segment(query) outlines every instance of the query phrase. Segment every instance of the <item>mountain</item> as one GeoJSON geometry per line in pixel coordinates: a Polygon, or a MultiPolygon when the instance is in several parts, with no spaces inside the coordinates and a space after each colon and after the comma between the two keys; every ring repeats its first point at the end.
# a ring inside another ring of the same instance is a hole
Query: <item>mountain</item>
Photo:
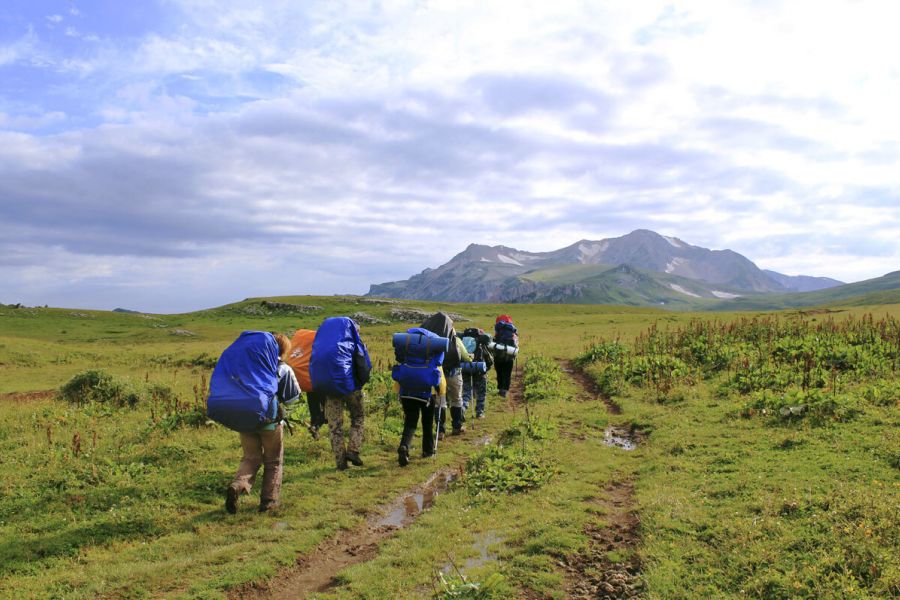
{"type": "Polygon", "coordinates": [[[835,280],[802,276],[793,277],[761,270],[750,259],[730,250],[713,250],[691,245],[677,238],[663,236],[648,230],[636,230],[624,236],[596,241],[584,240],[558,250],[539,253],[524,251],[509,247],[472,244],[439,268],[425,270],[406,280],[372,285],[368,296],[463,302],[546,302],[609,303],[639,305],[667,305],[686,308],[705,306],[705,300],[729,299],[747,295],[786,293],[805,287],[839,285],[835,280]]]}
{"type": "Polygon", "coordinates": [[[767,310],[829,305],[853,306],[862,305],[889,304],[900,302],[900,271],[896,271],[877,278],[810,292],[770,295],[738,298],[727,302],[719,302],[709,305],[708,309],[725,311],[742,310],[767,310]]]}
{"type": "Polygon", "coordinates": [[[763,270],[763,272],[786,289],[793,292],[804,292],[815,291],[842,285],[844,283],[834,279],[825,277],[795,276],[784,275],[770,270],[763,270]]]}

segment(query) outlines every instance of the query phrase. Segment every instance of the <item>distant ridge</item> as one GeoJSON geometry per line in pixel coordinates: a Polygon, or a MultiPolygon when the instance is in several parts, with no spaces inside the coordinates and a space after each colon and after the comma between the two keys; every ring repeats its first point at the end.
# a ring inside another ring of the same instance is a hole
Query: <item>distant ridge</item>
{"type": "Polygon", "coordinates": [[[721,301],[753,296],[825,289],[842,285],[839,281],[825,277],[791,276],[759,269],[751,260],[731,250],[712,250],[692,245],[678,238],[664,236],[649,230],[640,229],[620,237],[593,241],[583,240],[555,251],[534,253],[509,247],[472,244],[445,264],[433,269],[427,269],[405,280],[372,285],[367,296],[443,301],[527,303],[608,303],[641,306],[659,305],[683,309],[712,307],[721,301]]]}

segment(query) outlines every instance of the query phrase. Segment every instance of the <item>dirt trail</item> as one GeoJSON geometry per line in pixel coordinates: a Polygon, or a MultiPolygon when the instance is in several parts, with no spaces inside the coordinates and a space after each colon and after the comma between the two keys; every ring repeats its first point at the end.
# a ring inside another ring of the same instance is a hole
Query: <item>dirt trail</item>
{"type": "Polygon", "coordinates": [[[0,393],[0,401],[17,402],[25,402],[49,399],[55,396],[57,392],[56,390],[39,390],[41,391],[18,392],[0,393]]]}
{"type": "MultiPolygon", "coordinates": [[[[436,496],[443,491],[462,474],[462,466],[444,468],[434,473],[422,484],[402,494],[380,511],[368,518],[365,524],[352,530],[342,532],[322,542],[308,553],[298,557],[296,565],[281,573],[268,586],[260,587],[249,586],[233,590],[229,595],[233,598],[248,599],[264,598],[282,600],[304,598],[311,594],[327,591],[337,585],[335,578],[340,572],[350,566],[371,560],[377,556],[379,543],[412,524],[422,512],[430,508],[436,496]]],[[[507,399],[508,405],[514,408],[520,404],[523,394],[522,371],[517,364],[507,399]]],[[[470,444],[478,448],[490,442],[490,434],[470,440],[470,444]]]]}
{"type": "MultiPolygon", "coordinates": [[[[640,561],[635,551],[640,539],[640,521],[635,509],[634,483],[631,478],[616,475],[605,487],[600,495],[592,501],[601,509],[602,521],[589,522],[583,531],[589,540],[588,546],[583,552],[563,559],[562,563],[568,575],[568,596],[577,600],[591,598],[614,599],[631,598],[640,595],[643,589],[643,584],[640,578],[640,561]]],[[[609,414],[623,414],[620,406],[600,393],[592,379],[568,361],[561,361],[562,368],[581,388],[583,397],[603,400],[609,414]]],[[[643,439],[642,434],[630,426],[610,426],[605,432],[604,441],[607,445],[616,446],[625,450],[633,450],[643,439]]]]}
{"type": "Polygon", "coordinates": [[[233,590],[229,597],[242,599],[265,598],[284,600],[304,598],[311,594],[325,591],[335,586],[335,576],[347,567],[373,559],[378,554],[378,544],[414,522],[421,513],[430,508],[436,496],[447,488],[460,474],[460,469],[446,468],[433,473],[424,483],[401,495],[379,512],[370,517],[364,525],[341,533],[322,542],[307,554],[298,557],[296,565],[278,576],[267,587],[249,587],[233,590]]]}
{"type": "Polygon", "coordinates": [[[579,387],[589,396],[593,399],[599,399],[603,401],[606,406],[608,413],[618,415],[622,414],[622,409],[620,405],[599,390],[594,380],[579,368],[575,366],[573,361],[569,360],[560,360],[560,365],[563,371],[578,383],[579,387]]]}

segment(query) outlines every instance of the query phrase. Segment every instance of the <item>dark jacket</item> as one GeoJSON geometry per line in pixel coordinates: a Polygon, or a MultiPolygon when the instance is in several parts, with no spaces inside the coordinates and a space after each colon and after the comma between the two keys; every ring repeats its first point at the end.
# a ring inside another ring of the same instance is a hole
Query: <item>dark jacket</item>
{"type": "Polygon", "coordinates": [[[452,321],[449,316],[442,312],[438,312],[428,318],[421,324],[421,328],[428,330],[438,335],[449,339],[449,347],[444,359],[443,365],[443,369],[445,373],[452,371],[460,366],[460,358],[458,350],[456,346],[456,334],[452,321]]]}

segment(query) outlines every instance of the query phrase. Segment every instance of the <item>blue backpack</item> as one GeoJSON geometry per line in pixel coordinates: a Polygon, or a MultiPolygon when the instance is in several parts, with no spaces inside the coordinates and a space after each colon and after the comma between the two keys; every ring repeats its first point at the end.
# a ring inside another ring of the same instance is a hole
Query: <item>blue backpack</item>
{"type": "Polygon", "coordinates": [[[210,393],[207,400],[207,417],[233,430],[241,432],[253,432],[276,419],[278,404],[276,397],[278,377],[277,373],[279,353],[278,345],[271,333],[256,331],[244,331],[231,345],[224,350],[215,367],[210,382],[210,393]]]}
{"type": "Polygon", "coordinates": [[[428,401],[432,395],[432,388],[439,386],[441,378],[441,366],[449,346],[449,339],[422,328],[411,328],[405,333],[395,333],[392,340],[397,363],[392,369],[392,378],[400,385],[400,396],[413,397],[428,401]]]}
{"type": "Polygon", "coordinates": [[[324,320],[317,331],[312,347],[309,370],[313,391],[331,396],[344,396],[362,388],[367,381],[371,370],[371,361],[366,347],[360,337],[357,324],[349,317],[332,317],[324,320]]]}
{"type": "Polygon", "coordinates": [[[495,332],[494,341],[497,343],[509,346],[517,346],[517,329],[513,323],[506,321],[500,321],[495,324],[495,332]]]}

